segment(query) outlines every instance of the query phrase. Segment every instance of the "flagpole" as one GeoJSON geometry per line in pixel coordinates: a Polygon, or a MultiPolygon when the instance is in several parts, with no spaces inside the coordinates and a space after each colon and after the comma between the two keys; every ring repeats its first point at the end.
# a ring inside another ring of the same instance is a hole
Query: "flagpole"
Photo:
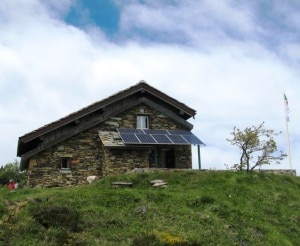
{"type": "Polygon", "coordinates": [[[284,95],[284,105],[285,113],[286,131],[287,137],[288,151],[289,165],[290,169],[292,169],[291,156],[290,139],[289,134],[289,130],[288,126],[289,118],[288,113],[289,109],[288,107],[288,103],[285,93],[284,95]]]}
{"type": "Polygon", "coordinates": [[[291,158],[291,154],[290,141],[289,132],[288,123],[286,120],[286,129],[287,135],[288,149],[289,155],[288,153],[289,159],[289,165],[290,169],[292,169],[291,158]]]}

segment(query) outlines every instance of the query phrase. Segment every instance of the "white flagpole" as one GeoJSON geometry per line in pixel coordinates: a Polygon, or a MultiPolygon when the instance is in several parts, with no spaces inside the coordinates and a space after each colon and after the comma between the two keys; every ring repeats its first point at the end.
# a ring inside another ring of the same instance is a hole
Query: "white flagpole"
{"type": "Polygon", "coordinates": [[[287,137],[288,151],[289,165],[290,169],[292,169],[291,156],[290,139],[289,134],[289,130],[288,125],[289,119],[288,112],[289,114],[288,102],[286,97],[284,93],[284,104],[286,124],[286,131],[287,137]]]}

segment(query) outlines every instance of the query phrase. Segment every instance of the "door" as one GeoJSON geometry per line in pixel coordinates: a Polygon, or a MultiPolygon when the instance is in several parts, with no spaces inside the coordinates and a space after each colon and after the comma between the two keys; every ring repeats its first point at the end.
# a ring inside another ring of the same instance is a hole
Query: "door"
{"type": "Polygon", "coordinates": [[[167,150],[165,153],[165,167],[168,168],[175,168],[175,154],[174,149],[170,149],[172,150],[167,150]]]}

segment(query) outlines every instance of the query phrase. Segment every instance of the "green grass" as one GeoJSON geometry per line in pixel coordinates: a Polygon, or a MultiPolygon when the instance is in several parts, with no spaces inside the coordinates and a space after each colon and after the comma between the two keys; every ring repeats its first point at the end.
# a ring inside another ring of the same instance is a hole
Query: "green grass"
{"type": "Polygon", "coordinates": [[[79,187],[65,188],[56,188],[22,189],[10,194],[5,188],[0,188],[0,245],[156,245],[299,245],[300,225],[300,177],[283,176],[259,173],[250,174],[234,172],[209,172],[175,171],[173,172],[157,172],[107,177],[92,184],[79,187]],[[134,183],[133,187],[116,189],[111,187],[112,181],[130,181],[134,183]],[[150,183],[152,179],[164,179],[168,184],[167,188],[151,188],[150,183]]]}

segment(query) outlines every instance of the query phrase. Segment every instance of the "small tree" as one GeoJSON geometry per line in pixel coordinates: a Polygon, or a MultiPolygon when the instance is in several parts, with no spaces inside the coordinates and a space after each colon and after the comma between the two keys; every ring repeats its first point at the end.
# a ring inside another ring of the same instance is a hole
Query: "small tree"
{"type": "Polygon", "coordinates": [[[18,182],[21,186],[22,185],[26,182],[26,173],[24,172],[20,172],[20,164],[18,160],[13,160],[15,161],[6,164],[2,167],[0,169],[0,184],[5,185],[9,182],[10,178],[11,179],[18,182]]]}
{"type": "Polygon", "coordinates": [[[273,137],[281,133],[282,132],[275,132],[272,130],[268,130],[264,128],[264,121],[258,126],[254,126],[246,128],[242,131],[235,126],[231,135],[234,137],[231,139],[225,139],[233,145],[237,146],[241,150],[240,163],[233,166],[233,168],[240,170],[246,169],[247,172],[251,171],[257,167],[264,165],[269,165],[274,160],[277,164],[287,156],[281,151],[277,153],[277,145],[273,137]]]}

